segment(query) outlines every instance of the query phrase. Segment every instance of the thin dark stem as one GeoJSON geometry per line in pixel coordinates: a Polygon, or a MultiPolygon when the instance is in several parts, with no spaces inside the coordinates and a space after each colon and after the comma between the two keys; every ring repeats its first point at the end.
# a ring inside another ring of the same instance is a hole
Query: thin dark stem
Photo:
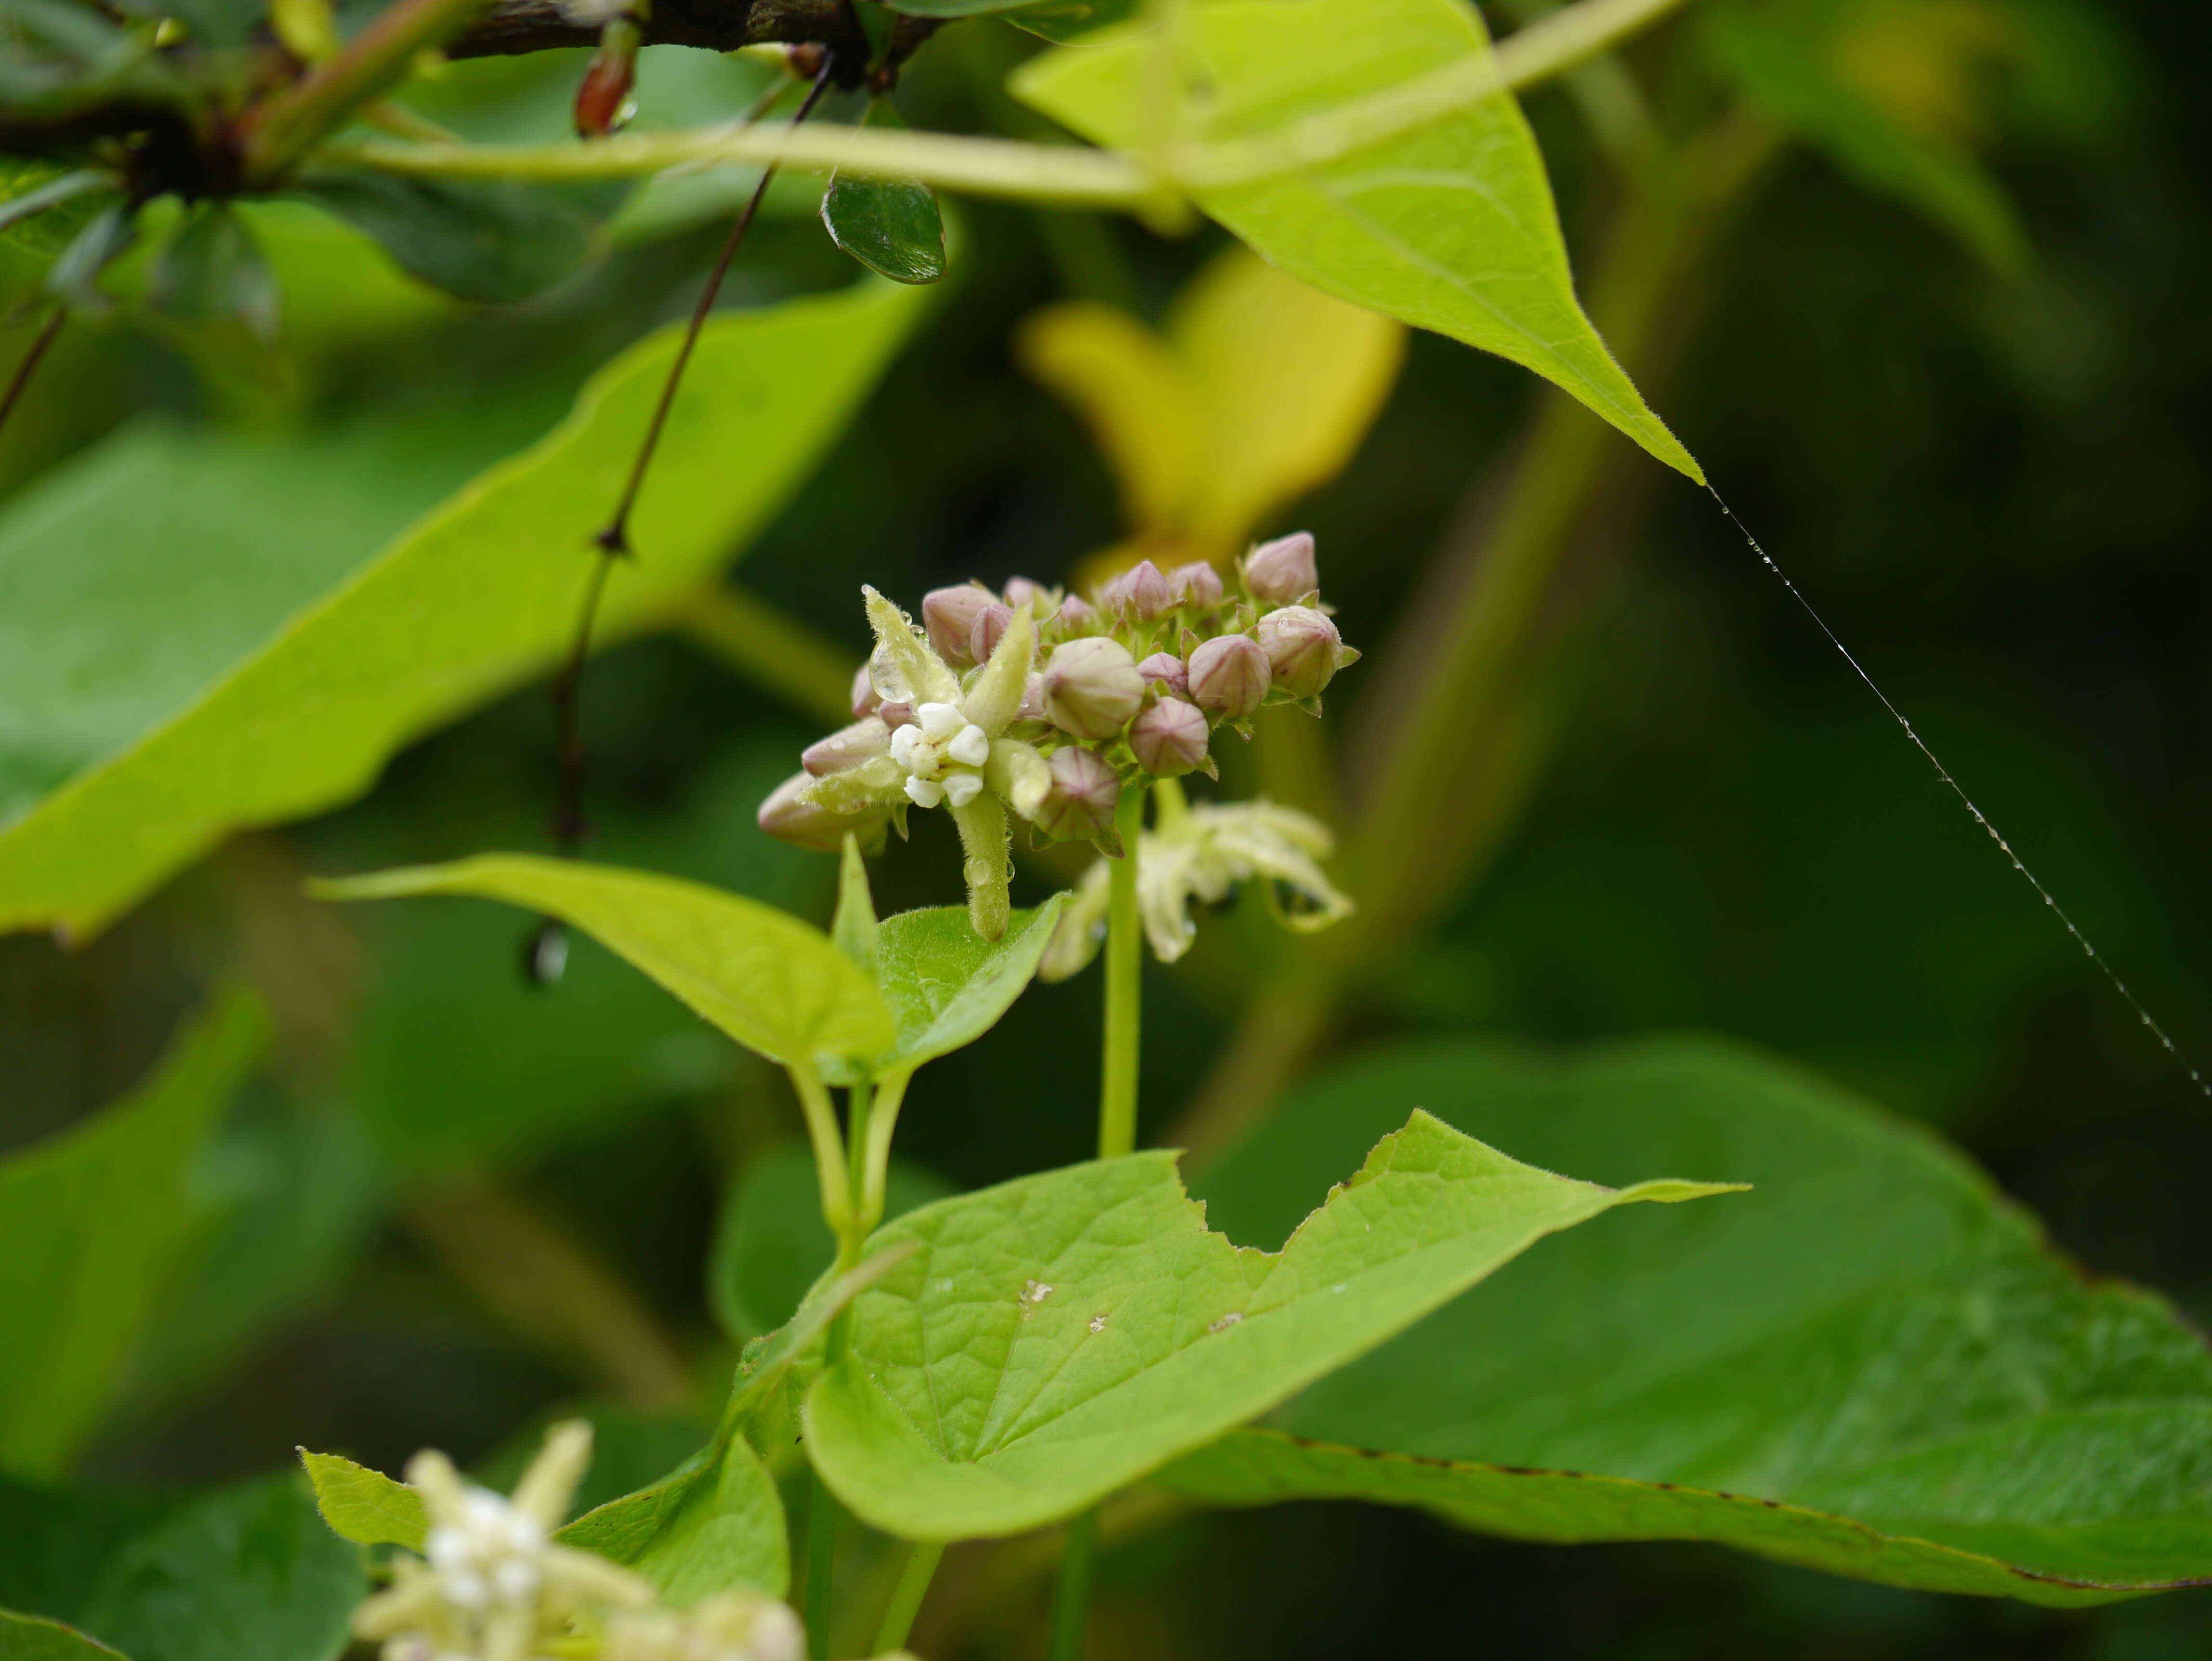
{"type": "Polygon", "coordinates": [[[67,306],[57,305],[30,344],[0,399],[0,431],[3,429],[26,391],[40,362],[64,324],[69,314],[67,306]]]}
{"type": "MultiPolygon", "coordinates": [[[[550,691],[555,708],[557,779],[552,833],[557,852],[573,856],[588,836],[589,825],[584,809],[586,754],[579,724],[581,681],[600,605],[615,560],[629,556],[628,522],[696,342],[727,273],[776,170],[770,165],[737,219],[696,304],[611,520],[593,539],[600,551],[589,578],[568,653],[550,691]]],[[[805,121],[830,85],[835,65],[835,52],[826,53],[821,68],[793,119],[805,121]]],[[[548,919],[533,939],[532,964],[557,924],[548,919]]]]}
{"type": "MultiPolygon", "coordinates": [[[[713,307],[725,277],[777,170],[770,165],[738,217],[702,293],[670,371],[614,514],[596,538],[600,547],[612,556],[629,555],[628,521],[653,456],[674,398],[705,322],[713,307]]],[[[794,125],[805,121],[830,85],[836,62],[835,52],[825,54],[823,64],[793,118],[794,125]]]]}

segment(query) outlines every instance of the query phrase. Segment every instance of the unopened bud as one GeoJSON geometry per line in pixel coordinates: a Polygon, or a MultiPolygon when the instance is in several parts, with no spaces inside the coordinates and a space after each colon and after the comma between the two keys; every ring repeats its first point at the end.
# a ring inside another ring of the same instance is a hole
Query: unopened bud
{"type": "Polygon", "coordinates": [[[871,715],[810,745],[802,754],[802,765],[808,775],[817,778],[850,770],[890,751],[890,729],[879,716],[871,715]]]}
{"type": "Polygon", "coordinates": [[[1190,694],[1200,707],[1226,720],[1241,720],[1256,709],[1267,693],[1272,678],[1267,655],[1251,637],[1240,634],[1222,636],[1202,643],[1191,654],[1188,672],[1190,694]]]}
{"type": "Polygon", "coordinates": [[[1043,675],[1032,671],[1026,678],[1023,695],[1016,713],[1016,720],[1042,721],[1048,720],[1049,716],[1045,697],[1043,675]]]}
{"type": "Polygon", "coordinates": [[[1012,618],[1012,611],[1007,605],[993,604],[985,606],[975,613],[969,635],[968,648],[974,660],[980,663],[988,661],[997,647],[1012,618]]]}
{"type": "Polygon", "coordinates": [[[1044,671],[1043,690],[1048,717],[1065,731],[1079,739],[1102,740],[1115,736],[1136,711],[1146,685],[1128,650],[1110,638],[1094,637],[1065,642],[1056,648],[1044,671]]]}
{"type": "Polygon", "coordinates": [[[1158,684],[1179,696],[1188,696],[1188,685],[1186,666],[1182,660],[1169,652],[1154,653],[1138,664],[1139,672],[1149,684],[1158,684]]]}
{"type": "Polygon", "coordinates": [[[1218,605],[1223,598],[1224,586],[1218,575],[1209,563],[1199,562],[1181,566],[1167,575],[1167,581],[1176,603],[1198,609],[1210,609],[1218,605]]]}
{"type": "Polygon", "coordinates": [[[1057,613],[1057,621],[1063,633],[1072,636],[1086,636],[1096,632],[1099,626],[1098,614],[1091,605],[1079,596],[1069,595],[1063,601],[1057,613]]]}
{"type": "Polygon", "coordinates": [[[1334,677],[1344,656],[1340,636],[1332,620],[1315,608],[1293,605],[1267,614],[1257,624],[1258,640],[1267,656],[1274,682],[1296,698],[1316,697],[1334,677]]]}
{"type": "Polygon", "coordinates": [[[636,109],[632,93],[641,31],[635,18],[623,14],[610,20],[603,27],[598,48],[588,65],[574,102],[574,121],[579,137],[588,139],[607,137],[627,125],[636,109]]]}
{"type": "Polygon", "coordinates": [[[1194,770],[1206,760],[1209,728],[1206,715],[1194,705],[1175,697],[1162,697],[1146,705],[1130,725],[1127,739],[1140,766],[1157,777],[1175,777],[1194,770]]]}
{"type": "Polygon", "coordinates": [[[1016,575],[1008,579],[1003,591],[1003,597],[1006,605],[1017,610],[1024,606],[1035,607],[1038,602],[1050,599],[1050,592],[1046,587],[1024,576],[1016,575]]]}
{"type": "Polygon", "coordinates": [[[1048,837],[1063,840],[1088,838],[1105,834],[1112,826],[1121,790],[1120,782],[1111,769],[1086,749],[1067,745],[1055,751],[1048,761],[1052,783],[1032,819],[1048,837]]]}
{"type": "Polygon", "coordinates": [[[1109,610],[1127,609],[1138,618],[1150,621],[1170,608],[1172,599],[1167,581],[1154,563],[1147,558],[1109,581],[1101,592],[1101,602],[1109,610]]]}
{"type": "Polygon", "coordinates": [[[1245,586],[1254,599],[1270,605],[1291,605],[1316,592],[1318,581],[1315,539],[1310,532],[1300,532],[1258,545],[1243,564],[1245,586]]]}
{"type": "Polygon", "coordinates": [[[885,701],[879,704],[875,713],[893,733],[901,727],[915,724],[916,717],[914,706],[910,702],[898,701],[885,701]]]}
{"type": "Polygon", "coordinates": [[[757,818],[762,830],[789,843],[824,852],[839,852],[848,832],[858,833],[865,842],[875,833],[881,815],[874,812],[848,814],[834,812],[811,799],[808,793],[814,780],[804,771],[785,781],[761,804],[757,818]]]}
{"type": "Polygon", "coordinates": [[[864,718],[876,712],[882,701],[875,690],[867,666],[864,663],[855,672],[852,684],[850,698],[852,711],[856,719],[864,718]]]}
{"type": "Polygon", "coordinates": [[[924,597],[922,609],[926,628],[932,646],[946,663],[959,665],[972,661],[969,642],[975,618],[981,610],[996,603],[995,596],[975,582],[933,590],[924,597]]]}

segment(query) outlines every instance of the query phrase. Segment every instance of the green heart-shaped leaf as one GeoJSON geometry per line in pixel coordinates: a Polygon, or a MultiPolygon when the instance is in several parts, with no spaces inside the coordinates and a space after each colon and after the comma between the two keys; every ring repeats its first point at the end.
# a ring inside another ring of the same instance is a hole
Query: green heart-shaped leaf
{"type": "Polygon", "coordinates": [[[912,1243],[919,1251],[855,1304],[848,1354],[815,1382],[807,1402],[811,1457],[837,1495],[867,1521],[909,1540],[943,1540],[1012,1533],[1063,1518],[1256,1415],[1410,1324],[1544,1236],[1632,1201],[1681,1201],[1718,1191],[1711,1185],[1663,1181],[1615,1191],[1524,1166],[1418,1111],[1311,1215],[1280,1254],[1238,1248],[1206,1228],[1166,1152],[1086,1164],[936,1203],[879,1231],[872,1248],[912,1243]]]}
{"type": "Polygon", "coordinates": [[[1164,1473],[1186,1495],[1228,1504],[1328,1495],[1419,1506],[1474,1529],[1544,1541],[1682,1538],[1718,1541],[1792,1563],[1897,1585],[2075,1604],[2212,1578],[2212,1353],[2160,1298],[2124,1285],[2085,1281],[1973,1167],[1934,1139],[1795,1071],[1715,1043],[1626,1046],[1563,1066],[1479,1045],[1433,1045],[1389,1053],[1312,1088],[1207,1175],[1203,1189],[1218,1219],[1269,1238],[1292,1225],[1309,1186],[1409,1097],[1540,1162],[1606,1174],[1686,1161],[1750,1179],[1755,1192],[1729,1205],[1629,1216],[1536,1253],[1284,1408],[1267,1428],[1242,1432],[1164,1473]]]}

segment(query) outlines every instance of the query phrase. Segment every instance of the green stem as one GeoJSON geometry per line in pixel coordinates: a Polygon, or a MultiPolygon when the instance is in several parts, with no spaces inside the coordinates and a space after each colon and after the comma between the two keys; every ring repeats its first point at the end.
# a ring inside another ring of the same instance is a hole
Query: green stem
{"type": "Polygon", "coordinates": [[[826,1087],[810,1060],[793,1059],[787,1062],[787,1068],[802,1107],[817,1165],[823,1214],[842,1250],[852,1233],[853,1218],[849,1171],[833,1105],[826,1087]]]}
{"type": "Polygon", "coordinates": [[[873,1093],[871,1081],[862,1078],[848,1090],[845,1155],[848,1177],[848,1221],[840,1244],[836,1268],[839,1274],[857,1266],[865,1241],[874,1223],[867,1214],[863,1189],[873,1093]]]}
{"type": "Polygon", "coordinates": [[[420,54],[440,46],[487,3],[487,0],[394,0],[333,58],[269,100],[251,115],[241,144],[241,171],[251,183],[267,183],[285,173],[313,145],[407,74],[420,54]]]}
{"type": "Polygon", "coordinates": [[[944,1555],[943,1544],[925,1542],[913,1545],[884,1615],[873,1646],[873,1652],[879,1656],[904,1647],[916,1616],[944,1555]]]}
{"type": "Polygon", "coordinates": [[[1100,1159],[1121,1157],[1135,1150],[1139,1057],[1143,938],[1137,884],[1146,789],[1139,785],[1125,788],[1116,810],[1115,825],[1123,843],[1123,856],[1111,861],[1108,937],[1105,950],[1105,1004],[1098,1146],[1100,1159]]]}
{"type": "Polygon", "coordinates": [[[1095,1508],[1072,1519],[1066,1526],[1058,1590],[1054,1611],[1050,1661],[1082,1661],[1090,1595],[1093,1575],[1098,1513],[1095,1508]]]}
{"type": "Polygon", "coordinates": [[[817,1661],[827,1661],[830,1652],[831,1603],[837,1518],[837,1503],[817,1471],[811,1477],[807,1517],[807,1546],[805,1615],[809,1655],[817,1661]]]}
{"type": "Polygon", "coordinates": [[[859,1214],[864,1238],[881,1222],[884,1212],[888,1163],[892,1139],[903,1097],[912,1074],[910,1070],[891,1074],[878,1080],[867,1129],[861,1166],[863,1175],[859,1214]]]}

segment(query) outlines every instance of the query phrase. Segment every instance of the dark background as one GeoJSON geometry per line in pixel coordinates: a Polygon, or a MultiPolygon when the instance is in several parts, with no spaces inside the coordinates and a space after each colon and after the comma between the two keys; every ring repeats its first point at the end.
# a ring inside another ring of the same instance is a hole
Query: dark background
{"type": "MultiPolygon", "coordinates": [[[[2063,137],[1996,125],[1987,150],[2035,246],[2033,270],[2009,280],[1802,146],[1786,152],[1669,305],[1672,368],[1645,385],[1730,502],[2186,1051],[2212,1055],[2203,830],[2212,800],[2212,597],[2203,540],[2212,517],[2212,204],[2206,201],[2212,65],[2203,8],[2171,0],[2106,6],[2125,70],[2094,121],[2063,137]]],[[[302,1442],[392,1467],[420,1445],[480,1458],[554,1405],[605,1393],[607,1380],[471,1281],[465,1261],[410,1220],[489,1183],[627,1287],[708,1377],[722,1365],[702,1275],[724,1185],[798,1128],[781,1086],[586,946],[557,990],[522,987],[518,921],[489,907],[316,908],[296,897],[300,875],[545,842],[551,721],[543,691],[520,693],[403,755],[368,800],[314,824],[239,838],[78,953],[32,938],[0,940],[0,1144],[20,1147],[126,1091],[216,979],[243,973],[276,1007],[280,1045],[206,1177],[233,1219],[199,1256],[86,1475],[113,1482],[200,1482],[278,1463],[302,1442]]],[[[1396,963],[1370,978],[1339,1050],[1407,1031],[1501,1031],[1545,1043],[1692,1027],[1741,1037],[1828,1072],[1955,1136],[2086,1265],[2161,1287],[2201,1320],[2212,1312],[2211,1111],[1709,499],[1620,443],[1606,527],[1568,567],[1574,622],[1548,672],[1571,698],[1562,737],[1497,859],[1396,963]]],[[[1308,1506],[1160,1522],[1106,1557],[1097,1656],[2183,1657],[2212,1647],[2212,1592],[2065,1615],[1838,1582],[1698,1547],[1534,1548],[1466,1536],[1402,1512],[1308,1506]]],[[[739,577],[858,656],[860,581],[903,598],[965,575],[1056,577],[1119,533],[1113,487],[1078,422],[1014,367],[1009,323],[1077,288],[1156,309],[1223,241],[969,204],[943,307],[739,577]]],[[[586,703],[603,856],[708,877],[825,916],[830,862],[767,843],[750,816],[813,727],[679,640],[621,647],[593,666],[586,703]]],[[[1346,637],[1373,651],[1536,400],[1528,376],[1428,336],[1347,475],[1303,504],[1346,637]]],[[[627,251],[538,302],[428,324],[316,367],[288,420],[450,404],[501,384],[570,388],[608,352],[688,307],[716,230],[627,251]]],[[[902,1128],[905,1154],[964,1186],[1084,1156],[1091,1138],[1097,979],[1033,990],[991,1037],[924,1074],[902,1128]]],[[[68,338],[0,460],[9,489],[145,408],[219,415],[206,365],[123,320],[68,338]]],[[[1170,1119],[1234,1019],[1250,958],[1219,952],[1147,985],[1146,1123],[1170,1119]]],[[[1010,1554],[955,1555],[936,1654],[1034,1652],[1046,1585],[1010,1554]]],[[[1577,258],[1604,234],[1613,190],[1563,94],[1531,98],[1577,258]]],[[[848,271],[800,204],[765,224],[725,303],[834,284],[848,271]]],[[[946,37],[907,89],[918,119],[972,125],[994,53],[946,37]]],[[[933,824],[877,870],[882,909],[953,899],[950,843],[933,824]]],[[[559,100],[574,64],[547,58],[444,95],[559,100]]],[[[1372,658],[1330,693],[1332,733],[1379,722],[1372,658]]],[[[1637,57],[1655,85],[1696,82],[1680,30],[1637,57]]]]}

